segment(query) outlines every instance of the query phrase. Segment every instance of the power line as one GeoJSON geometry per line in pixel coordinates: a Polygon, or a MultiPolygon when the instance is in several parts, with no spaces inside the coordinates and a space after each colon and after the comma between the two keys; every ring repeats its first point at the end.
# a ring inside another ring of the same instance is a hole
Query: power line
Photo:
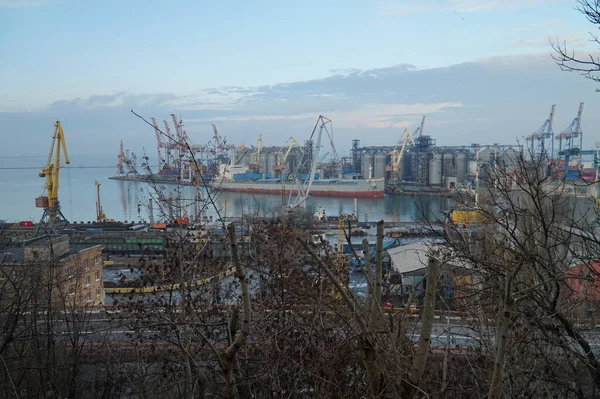
{"type": "MultiPolygon", "coordinates": [[[[60,166],[61,169],[113,169],[116,167],[114,166],[87,166],[81,165],[79,166],[60,166]]],[[[41,166],[37,167],[0,167],[0,170],[10,170],[31,169],[44,169],[42,168],[44,167],[41,166]]]]}

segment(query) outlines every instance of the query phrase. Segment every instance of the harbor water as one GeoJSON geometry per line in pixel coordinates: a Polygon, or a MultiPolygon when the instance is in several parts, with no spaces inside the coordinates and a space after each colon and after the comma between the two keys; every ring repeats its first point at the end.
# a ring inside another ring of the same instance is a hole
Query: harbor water
{"type": "MultiPolygon", "coordinates": [[[[186,208],[190,216],[195,213],[191,205],[194,198],[194,188],[189,186],[159,185],[155,187],[143,182],[117,181],[108,179],[117,171],[113,166],[116,160],[110,157],[92,156],[81,158],[73,156],[69,168],[61,168],[59,198],[65,217],[71,221],[94,221],[96,216],[96,192],[95,181],[101,183],[100,191],[102,208],[108,218],[123,221],[149,221],[149,202],[153,203],[153,216],[156,221],[164,219],[168,213],[159,198],[179,198],[181,206],[186,208]]],[[[309,197],[305,207],[314,214],[321,206],[327,215],[334,216],[344,213],[356,215],[360,221],[386,220],[390,222],[433,221],[441,218],[449,206],[449,198],[394,195],[387,195],[383,198],[368,198],[362,199],[318,197],[309,197]]],[[[42,156],[26,157],[0,157],[0,219],[8,221],[30,220],[37,223],[43,212],[34,206],[34,199],[42,194],[45,180],[37,175],[48,158],[42,156]]],[[[219,193],[212,192],[214,205],[206,208],[205,216],[237,217],[245,215],[270,217],[288,202],[288,198],[276,195],[225,192],[219,193]]]]}

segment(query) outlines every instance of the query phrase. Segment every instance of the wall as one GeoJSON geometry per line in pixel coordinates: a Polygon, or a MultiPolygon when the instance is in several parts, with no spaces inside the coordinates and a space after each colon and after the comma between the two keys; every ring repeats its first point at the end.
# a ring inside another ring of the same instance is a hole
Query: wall
{"type": "Polygon", "coordinates": [[[82,307],[104,305],[103,274],[103,262],[100,246],[94,246],[80,251],[66,258],[57,269],[57,289],[60,300],[67,306],[82,307]]]}

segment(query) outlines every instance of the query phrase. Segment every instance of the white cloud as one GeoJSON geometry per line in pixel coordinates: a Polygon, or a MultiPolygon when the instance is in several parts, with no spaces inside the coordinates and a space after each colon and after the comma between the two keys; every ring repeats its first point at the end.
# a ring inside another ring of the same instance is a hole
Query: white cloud
{"type": "Polygon", "coordinates": [[[546,5],[549,3],[568,3],[570,0],[444,0],[434,1],[412,0],[386,0],[379,2],[380,15],[389,16],[404,16],[418,13],[429,12],[440,8],[457,12],[470,13],[488,11],[499,11],[510,10],[540,5],[546,5]]]}
{"type": "Polygon", "coordinates": [[[588,46],[591,44],[588,37],[581,35],[561,35],[553,33],[549,33],[546,35],[533,39],[520,39],[515,41],[510,44],[510,47],[543,47],[548,48],[552,42],[556,42],[558,39],[561,43],[565,41],[570,48],[579,48],[588,46]]]}
{"type": "MultiPolygon", "coordinates": [[[[419,119],[414,116],[437,113],[445,109],[461,107],[461,103],[451,103],[417,104],[365,104],[350,110],[337,111],[331,110],[322,113],[336,122],[334,127],[345,128],[370,128],[374,129],[387,128],[402,128],[410,126],[415,121],[419,119]]],[[[270,114],[264,115],[230,115],[218,117],[185,119],[188,122],[234,122],[257,121],[282,121],[311,120],[315,118],[315,113],[297,113],[277,115],[270,114]]]]}

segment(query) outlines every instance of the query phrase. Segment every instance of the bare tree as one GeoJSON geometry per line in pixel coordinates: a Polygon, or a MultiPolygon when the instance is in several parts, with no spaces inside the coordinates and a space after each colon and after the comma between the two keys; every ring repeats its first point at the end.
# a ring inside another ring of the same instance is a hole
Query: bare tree
{"type": "Polygon", "coordinates": [[[577,197],[573,192],[573,184],[560,180],[548,158],[521,153],[508,162],[485,166],[485,176],[478,202],[469,199],[462,205],[478,215],[475,230],[458,225],[449,225],[447,242],[457,256],[463,259],[472,271],[478,300],[474,305],[480,313],[481,325],[489,325],[491,320],[496,320],[490,340],[494,361],[489,373],[489,397],[498,398],[504,395],[514,396],[542,389],[549,393],[568,393],[583,397],[600,388],[598,376],[598,359],[582,326],[573,322],[572,300],[568,300],[572,287],[567,280],[572,267],[597,259],[600,254],[593,223],[597,216],[594,199],[577,197]],[[575,371],[578,367],[588,370],[589,379],[585,379],[575,371]]]}
{"type": "MultiPolygon", "coordinates": [[[[600,57],[591,53],[586,56],[577,56],[574,50],[570,50],[566,42],[557,40],[551,43],[554,53],[553,57],[562,70],[579,73],[587,78],[600,83],[600,57]]],[[[587,20],[598,28],[600,25],[600,0],[578,0],[576,9],[585,16],[587,20]]],[[[590,41],[600,46],[600,38],[596,35],[590,32],[590,41]]]]}

